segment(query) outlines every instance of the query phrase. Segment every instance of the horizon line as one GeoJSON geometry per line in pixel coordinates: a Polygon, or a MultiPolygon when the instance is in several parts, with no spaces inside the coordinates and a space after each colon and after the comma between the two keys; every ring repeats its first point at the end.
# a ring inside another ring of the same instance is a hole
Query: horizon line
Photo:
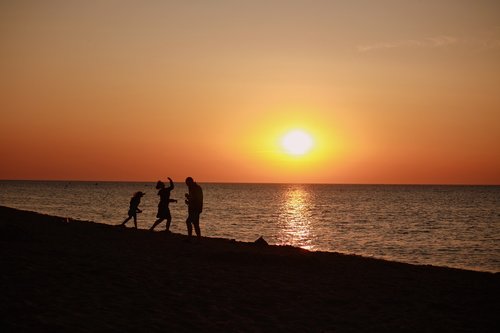
{"type": "MultiPolygon", "coordinates": [[[[249,185],[253,184],[272,185],[360,185],[358,186],[367,185],[390,186],[500,186],[500,183],[445,183],[379,183],[375,182],[371,183],[344,183],[340,182],[336,183],[320,182],[257,182],[259,181],[249,182],[241,181],[243,182],[221,181],[196,181],[203,184],[234,184],[249,185]]],[[[15,181],[38,182],[77,182],[100,183],[155,183],[157,180],[89,180],[67,179],[0,179],[0,181],[15,181]]],[[[184,181],[174,181],[174,183],[184,183],[184,181]]]]}

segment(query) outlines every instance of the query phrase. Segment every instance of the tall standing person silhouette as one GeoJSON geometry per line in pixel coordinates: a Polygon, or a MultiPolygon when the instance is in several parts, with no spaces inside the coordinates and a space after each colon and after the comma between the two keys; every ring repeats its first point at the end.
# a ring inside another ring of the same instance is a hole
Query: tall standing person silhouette
{"type": "Polygon", "coordinates": [[[190,238],[192,235],[192,230],[193,225],[198,239],[201,239],[201,232],[199,224],[200,214],[202,213],[203,205],[203,192],[201,187],[194,181],[192,177],[187,177],[185,181],[189,191],[190,192],[185,194],[186,198],[185,202],[188,206],[188,216],[186,222],[188,234],[190,238]]]}
{"type": "Polygon", "coordinates": [[[156,185],[156,189],[159,189],[158,195],[160,196],[160,201],[158,205],[158,211],[156,217],[158,218],[150,229],[151,231],[160,223],[164,220],[167,219],[166,226],[166,232],[169,232],[169,230],[172,218],[169,208],[169,203],[178,201],[174,199],[170,199],[171,192],[174,188],[174,184],[171,178],[169,176],[168,179],[170,184],[169,187],[165,187],[165,184],[159,180],[156,185]]]}

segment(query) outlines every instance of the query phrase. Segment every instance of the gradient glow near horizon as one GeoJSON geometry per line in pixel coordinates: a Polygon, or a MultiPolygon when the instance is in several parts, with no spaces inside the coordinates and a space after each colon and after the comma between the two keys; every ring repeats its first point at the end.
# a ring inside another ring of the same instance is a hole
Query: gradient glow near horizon
{"type": "Polygon", "coordinates": [[[188,175],[199,181],[233,182],[500,184],[500,3],[496,1],[244,1],[1,1],[0,6],[0,87],[2,96],[0,100],[0,179],[155,180],[169,176],[180,182],[188,175]],[[288,154],[283,151],[282,138],[293,129],[301,129],[315,141],[305,154],[288,154]]]}

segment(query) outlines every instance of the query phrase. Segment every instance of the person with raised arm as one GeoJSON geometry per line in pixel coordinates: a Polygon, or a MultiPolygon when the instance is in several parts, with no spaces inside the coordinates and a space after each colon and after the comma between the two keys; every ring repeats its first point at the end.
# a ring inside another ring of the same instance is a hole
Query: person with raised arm
{"type": "Polygon", "coordinates": [[[168,176],[169,183],[169,187],[165,187],[165,184],[159,180],[156,185],[156,189],[158,189],[158,196],[160,197],[160,201],[158,205],[157,219],[154,223],[150,230],[151,232],[161,222],[166,219],[166,232],[169,232],[170,225],[172,219],[169,207],[169,202],[178,202],[174,199],[170,199],[171,192],[174,188],[174,184],[171,178],[168,176]]]}

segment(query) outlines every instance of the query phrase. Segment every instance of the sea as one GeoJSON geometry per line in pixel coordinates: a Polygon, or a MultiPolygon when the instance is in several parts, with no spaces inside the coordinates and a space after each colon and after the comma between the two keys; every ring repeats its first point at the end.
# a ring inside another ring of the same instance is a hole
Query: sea
{"type": "MultiPolygon", "coordinates": [[[[262,236],[269,244],[294,246],[313,251],[324,251],[358,255],[414,264],[442,266],[480,271],[500,272],[500,186],[378,185],[265,184],[264,184],[200,183],[204,193],[204,207],[200,224],[203,235],[252,242],[262,236]]],[[[0,181],[0,205],[53,215],[113,225],[119,225],[127,216],[130,198],[137,191],[145,192],[139,207],[144,211],[138,215],[138,228],[149,229],[155,221],[159,198],[153,182],[91,182],[69,181],[0,181]]],[[[188,187],[183,183],[176,183],[170,197],[179,201],[169,205],[173,219],[170,230],[175,233],[186,234],[185,220],[188,212],[183,199],[188,187]]],[[[164,231],[166,223],[161,223],[155,230],[164,231]]],[[[133,221],[128,221],[128,227],[133,227],[133,221]]]]}

